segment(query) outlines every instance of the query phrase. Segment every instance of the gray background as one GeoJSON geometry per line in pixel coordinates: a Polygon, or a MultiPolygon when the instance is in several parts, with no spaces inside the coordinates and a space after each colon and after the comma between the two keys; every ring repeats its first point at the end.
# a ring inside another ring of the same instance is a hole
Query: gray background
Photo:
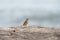
{"type": "Polygon", "coordinates": [[[48,27],[60,27],[60,0],[0,0],[0,27],[6,26],[10,27],[8,26],[15,26],[22,25],[24,21],[25,18],[29,18],[30,19],[29,24],[30,25],[38,25],[48,27]]]}

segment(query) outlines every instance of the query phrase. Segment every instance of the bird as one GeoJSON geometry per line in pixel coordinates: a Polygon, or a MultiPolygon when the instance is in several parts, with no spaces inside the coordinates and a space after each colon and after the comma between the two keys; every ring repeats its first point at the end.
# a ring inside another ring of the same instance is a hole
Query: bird
{"type": "Polygon", "coordinates": [[[23,24],[23,26],[27,26],[28,24],[29,18],[26,18],[23,24]]]}

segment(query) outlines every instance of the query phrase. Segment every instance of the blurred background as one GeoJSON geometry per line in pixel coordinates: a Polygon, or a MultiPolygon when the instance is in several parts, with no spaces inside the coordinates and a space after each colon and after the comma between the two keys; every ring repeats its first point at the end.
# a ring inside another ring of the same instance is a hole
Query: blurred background
{"type": "Polygon", "coordinates": [[[22,25],[25,19],[27,18],[31,19],[29,21],[29,25],[37,25],[47,27],[60,27],[60,0],[0,0],[0,27],[2,27],[7,26],[7,27],[11,26],[15,26],[22,25]]]}

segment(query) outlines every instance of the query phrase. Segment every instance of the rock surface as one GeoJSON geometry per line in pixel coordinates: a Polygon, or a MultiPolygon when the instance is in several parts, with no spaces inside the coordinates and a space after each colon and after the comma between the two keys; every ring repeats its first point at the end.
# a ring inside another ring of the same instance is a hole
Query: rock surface
{"type": "Polygon", "coordinates": [[[51,28],[43,27],[39,27],[35,26],[37,27],[31,26],[33,27],[28,26],[27,28],[25,27],[26,28],[22,27],[7,27],[3,28],[5,27],[2,28],[1,26],[0,31],[0,40],[60,40],[60,29],[51,28]]]}

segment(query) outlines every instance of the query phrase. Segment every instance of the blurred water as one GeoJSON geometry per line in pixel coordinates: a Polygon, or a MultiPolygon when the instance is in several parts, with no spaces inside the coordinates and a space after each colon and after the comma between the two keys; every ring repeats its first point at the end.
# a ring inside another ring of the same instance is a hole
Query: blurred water
{"type": "Polygon", "coordinates": [[[0,26],[13,26],[22,25],[24,21],[25,18],[29,18],[30,19],[29,24],[30,25],[38,25],[50,27],[60,27],[60,7],[59,3],[60,5],[60,0],[0,0],[0,26]]]}

